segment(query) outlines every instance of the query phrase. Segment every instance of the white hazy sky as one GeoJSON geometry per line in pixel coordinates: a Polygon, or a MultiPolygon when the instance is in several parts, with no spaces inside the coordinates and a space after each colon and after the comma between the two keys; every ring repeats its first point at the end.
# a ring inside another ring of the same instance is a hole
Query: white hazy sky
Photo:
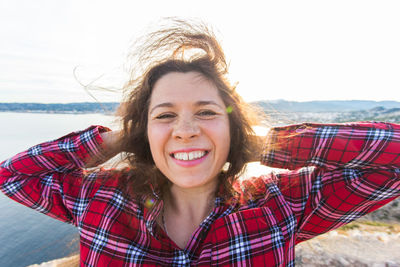
{"type": "MultiPolygon", "coordinates": [[[[78,75],[81,82],[85,83],[94,79],[97,74],[108,74],[101,81],[106,84],[110,77],[114,77],[125,61],[125,55],[131,42],[151,23],[162,17],[174,16],[199,18],[215,28],[230,61],[232,79],[239,82],[238,89],[247,101],[266,99],[283,99],[300,101],[315,100],[347,100],[354,99],[377,100],[400,100],[400,1],[339,0],[333,1],[245,1],[223,0],[181,1],[171,0],[149,1],[57,0],[0,0],[0,102],[70,102],[93,101],[73,77],[73,68],[78,67],[78,75]]],[[[119,94],[94,93],[100,101],[119,101],[119,94]]]]}

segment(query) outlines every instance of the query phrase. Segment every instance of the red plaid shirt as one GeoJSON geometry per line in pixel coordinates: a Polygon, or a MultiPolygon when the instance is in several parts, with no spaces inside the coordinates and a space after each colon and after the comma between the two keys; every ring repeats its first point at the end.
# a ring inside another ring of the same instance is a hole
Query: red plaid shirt
{"type": "Polygon", "coordinates": [[[275,128],[270,132],[268,141],[277,145],[262,156],[262,163],[274,167],[288,169],[282,172],[253,178],[238,186],[246,192],[246,184],[255,185],[259,194],[243,203],[241,196],[228,200],[217,198],[215,208],[194,233],[185,249],[180,249],[162,230],[155,220],[160,213],[163,203],[156,196],[136,201],[123,195],[117,187],[117,178],[107,179],[105,183],[98,182],[100,176],[110,174],[106,171],[91,174],[85,179],[82,168],[87,160],[100,152],[101,139],[99,132],[107,130],[102,127],[94,126],[84,131],[73,133],[56,140],[35,146],[2,163],[0,171],[0,188],[6,195],[23,204],[62,221],[75,225],[80,230],[80,254],[82,266],[133,266],[137,265],[200,266],[216,265],[221,266],[294,266],[295,244],[343,225],[387,203],[400,195],[400,125],[385,123],[356,123],[352,124],[306,124],[275,128]]]}

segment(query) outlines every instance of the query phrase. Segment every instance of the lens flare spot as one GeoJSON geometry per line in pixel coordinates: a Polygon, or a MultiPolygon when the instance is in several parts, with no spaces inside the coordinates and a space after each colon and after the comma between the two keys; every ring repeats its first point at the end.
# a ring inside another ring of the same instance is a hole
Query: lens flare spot
{"type": "Polygon", "coordinates": [[[148,208],[150,208],[154,205],[155,201],[154,199],[150,198],[145,201],[145,206],[148,208]]]}
{"type": "Polygon", "coordinates": [[[226,111],[228,114],[232,113],[233,109],[232,106],[228,106],[226,109],[226,111]]]}

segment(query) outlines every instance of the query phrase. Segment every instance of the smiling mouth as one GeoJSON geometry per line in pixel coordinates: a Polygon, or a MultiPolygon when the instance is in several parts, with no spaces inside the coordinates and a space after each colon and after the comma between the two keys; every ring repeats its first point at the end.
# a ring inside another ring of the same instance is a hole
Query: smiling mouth
{"type": "Polygon", "coordinates": [[[175,159],[183,161],[190,161],[199,159],[203,157],[209,153],[208,151],[200,150],[202,151],[198,150],[200,151],[182,152],[172,153],[171,156],[175,159]]]}

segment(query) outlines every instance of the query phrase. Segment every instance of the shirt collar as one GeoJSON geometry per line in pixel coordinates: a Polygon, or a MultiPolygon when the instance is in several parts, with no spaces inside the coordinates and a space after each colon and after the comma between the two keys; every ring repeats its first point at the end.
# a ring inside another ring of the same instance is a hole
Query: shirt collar
{"type": "MultiPolygon", "coordinates": [[[[159,215],[163,209],[164,203],[160,196],[159,192],[152,188],[152,194],[147,196],[142,199],[144,206],[144,210],[143,214],[144,224],[147,230],[153,237],[157,237],[155,229],[156,220],[159,215]]],[[[223,197],[216,197],[214,203],[214,208],[211,214],[213,218],[217,219],[230,214],[238,209],[239,200],[240,196],[236,195],[226,201],[223,197]]]]}

